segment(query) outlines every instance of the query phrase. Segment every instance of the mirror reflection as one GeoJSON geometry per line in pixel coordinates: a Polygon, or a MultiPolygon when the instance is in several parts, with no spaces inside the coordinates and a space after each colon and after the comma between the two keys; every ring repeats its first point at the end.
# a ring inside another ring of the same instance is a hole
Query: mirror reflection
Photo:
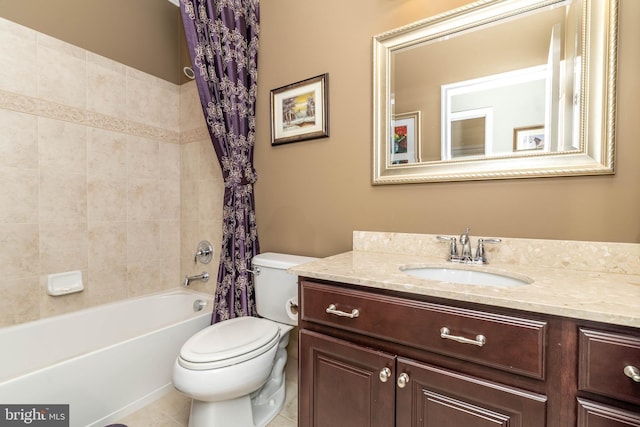
{"type": "Polygon", "coordinates": [[[374,156],[374,183],[419,182],[438,180],[478,179],[557,175],[559,167],[573,174],[564,164],[588,163],[589,173],[613,173],[613,160],[604,153],[613,149],[610,126],[613,118],[607,116],[607,102],[612,99],[614,87],[610,43],[615,34],[609,23],[615,12],[607,1],[597,0],[593,8],[590,0],[484,0],[460,9],[374,37],[374,93],[374,156]],[[605,104],[587,105],[585,95],[598,96],[605,104]],[[590,126],[606,133],[589,138],[585,132],[590,126]],[[605,69],[599,81],[585,71],[605,69]],[[511,159],[520,159],[510,165],[501,164],[511,159]]]}

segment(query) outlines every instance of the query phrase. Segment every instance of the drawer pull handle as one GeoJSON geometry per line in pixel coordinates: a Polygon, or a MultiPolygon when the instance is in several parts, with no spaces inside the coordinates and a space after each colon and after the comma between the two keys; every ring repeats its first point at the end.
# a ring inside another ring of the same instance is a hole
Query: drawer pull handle
{"type": "Polygon", "coordinates": [[[640,382],[640,369],[634,366],[630,365],[629,365],[624,368],[624,371],[625,375],[632,379],[635,382],[640,382]]]}
{"type": "Polygon", "coordinates": [[[391,376],[392,374],[391,370],[387,367],[384,367],[379,373],[379,378],[381,382],[386,383],[391,376]]]}
{"type": "Polygon", "coordinates": [[[450,335],[450,330],[446,327],[442,327],[440,330],[440,334],[441,338],[446,339],[452,340],[460,343],[467,344],[475,345],[481,347],[485,345],[487,341],[485,335],[476,335],[475,340],[471,339],[460,336],[450,335]]]}
{"type": "Polygon", "coordinates": [[[399,375],[397,379],[397,384],[399,388],[405,388],[407,384],[408,384],[410,379],[408,375],[409,374],[403,373],[399,375]]]}
{"type": "Polygon", "coordinates": [[[358,309],[354,309],[349,313],[342,311],[336,309],[336,305],[335,304],[331,304],[326,308],[326,313],[331,314],[342,317],[355,318],[359,317],[359,311],[358,309]]]}

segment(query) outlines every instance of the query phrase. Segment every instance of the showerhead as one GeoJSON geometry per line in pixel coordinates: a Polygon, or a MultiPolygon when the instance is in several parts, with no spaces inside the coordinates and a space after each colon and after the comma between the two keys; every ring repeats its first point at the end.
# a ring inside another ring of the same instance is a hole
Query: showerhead
{"type": "Polygon", "coordinates": [[[190,79],[194,79],[195,78],[195,74],[192,68],[187,66],[186,65],[183,69],[184,74],[190,79]]]}

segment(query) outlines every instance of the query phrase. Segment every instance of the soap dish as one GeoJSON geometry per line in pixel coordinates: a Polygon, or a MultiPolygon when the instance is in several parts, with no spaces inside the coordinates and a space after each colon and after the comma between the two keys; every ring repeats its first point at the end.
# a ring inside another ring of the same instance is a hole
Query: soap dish
{"type": "Polygon", "coordinates": [[[52,296],[58,296],[81,291],[84,290],[81,271],[70,271],[67,272],[48,275],[47,286],[47,293],[52,296]]]}

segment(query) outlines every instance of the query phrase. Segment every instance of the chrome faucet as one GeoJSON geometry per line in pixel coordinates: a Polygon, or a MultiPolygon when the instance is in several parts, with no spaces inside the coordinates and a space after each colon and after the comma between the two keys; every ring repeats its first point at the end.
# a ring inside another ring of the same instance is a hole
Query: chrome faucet
{"type": "Polygon", "coordinates": [[[460,256],[465,259],[468,258],[472,258],[472,254],[471,245],[469,234],[469,228],[467,227],[465,232],[460,235],[461,254],[460,256]]]}
{"type": "Polygon", "coordinates": [[[488,264],[484,247],[485,243],[495,244],[501,242],[501,239],[497,238],[493,238],[489,239],[485,238],[479,238],[477,248],[474,255],[471,246],[471,239],[469,235],[470,229],[467,227],[465,231],[459,236],[461,250],[459,254],[455,237],[443,236],[437,236],[438,240],[449,241],[450,243],[449,254],[448,259],[450,262],[470,264],[488,264]]]}
{"type": "Polygon", "coordinates": [[[199,275],[189,276],[185,276],[183,283],[184,286],[186,287],[190,286],[191,282],[196,280],[200,280],[206,283],[209,279],[209,275],[207,272],[203,272],[203,273],[199,275]]]}

